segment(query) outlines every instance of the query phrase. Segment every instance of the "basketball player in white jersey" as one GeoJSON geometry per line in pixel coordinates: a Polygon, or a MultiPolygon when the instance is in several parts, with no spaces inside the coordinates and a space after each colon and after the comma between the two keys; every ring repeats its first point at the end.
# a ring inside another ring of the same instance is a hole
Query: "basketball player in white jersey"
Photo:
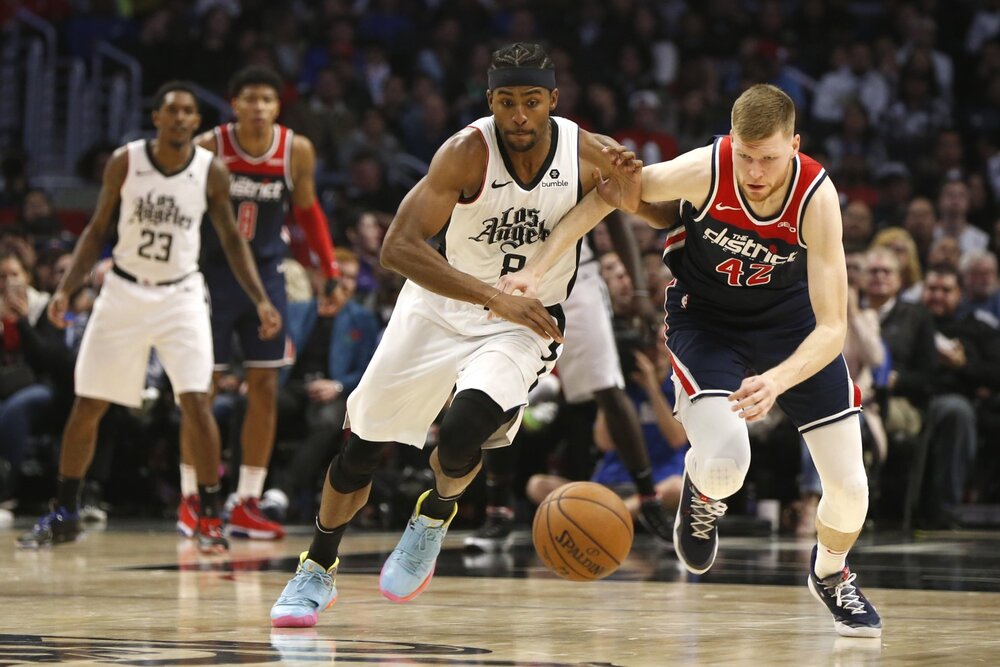
{"type": "Polygon", "coordinates": [[[273,337],[281,327],[281,318],[265,293],[246,242],[238,234],[229,196],[229,173],[223,163],[206,150],[193,145],[192,138],[201,121],[196,96],[184,82],[170,82],[156,93],[152,118],[157,134],[155,141],[138,140],[118,149],[109,160],[95,213],[80,238],[70,267],[49,302],[49,317],[57,326],[64,327],[69,298],[83,283],[102,250],[115,208],[120,206],[112,266],[84,334],[75,371],[76,400],[63,434],[56,504],[18,543],[24,547],[38,547],[72,541],[79,535],[79,497],[82,481],[93,457],[99,422],[111,403],[140,407],[150,349],[155,348],[176,393],[182,414],[181,426],[193,443],[202,511],[198,525],[198,546],[203,553],[217,553],[229,549],[221,530],[219,487],[220,441],[208,400],[213,363],[209,310],[204,280],[198,268],[202,220],[206,209],[224,246],[228,260],[248,296],[256,303],[262,338],[273,337]]]}
{"type": "MultiPolygon", "coordinates": [[[[533,299],[502,293],[493,286],[502,275],[519,270],[545,244],[554,223],[599,181],[594,172],[610,172],[611,163],[598,140],[569,120],[550,116],[558,99],[552,62],[539,46],[517,43],[493,53],[487,97],[492,116],[479,119],[447,140],[433,158],[428,174],[405,197],[386,235],[380,261],[408,278],[376,354],[347,405],[350,437],[330,466],[312,544],[301,556],[299,568],[271,610],[272,626],[314,626],[318,613],[336,601],[337,550],[350,519],[367,503],[372,477],[390,441],[422,447],[431,424],[454,391],[454,397],[440,425],[439,443],[430,456],[435,486],[420,496],[404,535],[384,566],[380,578],[380,591],[398,603],[415,598],[428,584],[447,528],[457,511],[456,502],[479,470],[483,448],[508,445],[518,427],[530,387],[553,367],[561,350],[563,318],[559,305],[572,288],[577,268],[577,253],[565,254],[533,299]],[[441,232],[444,240],[437,251],[425,241],[441,232]]],[[[609,179],[603,187],[608,197],[619,184],[609,179]]]]}

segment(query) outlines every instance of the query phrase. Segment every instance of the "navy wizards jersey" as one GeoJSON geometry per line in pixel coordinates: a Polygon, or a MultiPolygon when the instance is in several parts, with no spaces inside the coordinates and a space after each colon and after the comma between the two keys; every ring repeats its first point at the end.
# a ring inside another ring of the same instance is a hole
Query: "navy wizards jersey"
{"type": "Polygon", "coordinates": [[[707,200],[699,207],[685,200],[681,205],[681,220],[668,231],[663,253],[664,261],[688,294],[687,307],[737,319],[781,309],[782,304],[808,302],[806,279],[806,247],[801,231],[805,210],[811,198],[826,177],[826,171],[815,160],[799,153],[792,159],[792,178],[780,211],[766,219],[756,216],[736,184],[730,136],[716,138],[713,146],[711,186],[707,200]]]}
{"type": "MultiPolygon", "coordinates": [[[[287,245],[281,234],[288,210],[292,185],[290,164],[293,131],[275,123],[272,144],[263,155],[256,157],[248,155],[239,145],[233,123],[215,127],[217,155],[230,170],[230,196],[240,234],[249,241],[257,264],[285,256],[287,245]]],[[[212,225],[203,225],[203,245],[206,264],[225,263],[224,253],[217,235],[212,225]]]]}

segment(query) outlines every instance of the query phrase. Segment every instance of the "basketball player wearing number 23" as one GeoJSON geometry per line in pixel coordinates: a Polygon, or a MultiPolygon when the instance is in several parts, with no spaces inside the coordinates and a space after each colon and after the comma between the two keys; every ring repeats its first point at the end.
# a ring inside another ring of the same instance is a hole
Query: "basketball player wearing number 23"
{"type": "Polygon", "coordinates": [[[155,141],[138,140],[116,150],[106,166],[97,207],[74,252],[72,263],[49,302],[49,317],[58,326],[64,326],[69,297],[80,287],[99,256],[116,210],[118,239],[112,251],[114,264],[98,297],[82,341],[75,371],[76,399],[62,438],[56,506],[18,541],[21,547],[37,547],[72,541],[79,535],[78,505],[81,484],[94,453],[99,422],[111,403],[139,407],[151,348],[155,348],[180,404],[182,430],[192,442],[198,489],[202,500],[195,531],[200,551],[207,553],[225,552],[229,545],[222,533],[219,478],[220,442],[208,399],[213,364],[211,331],[205,283],[198,265],[202,219],[206,209],[223,245],[226,257],[242,287],[255,306],[261,338],[271,338],[281,329],[281,317],[266,296],[246,242],[239,237],[229,200],[229,174],[224,164],[209,152],[192,144],[192,136],[201,121],[197,100],[189,84],[170,81],[156,93],[152,118],[157,131],[155,141]]]}
{"type": "Polygon", "coordinates": [[[346,404],[351,436],[330,466],[312,544],[301,556],[299,568],[270,612],[273,626],[309,626],[337,598],[334,582],[339,544],[349,521],[367,500],[374,471],[390,441],[422,448],[428,428],[455,391],[439,429],[439,444],[429,456],[436,483],[419,498],[404,535],[382,569],[379,588],[384,596],[399,603],[413,599],[429,584],[445,532],[457,511],[457,501],[480,468],[483,448],[508,445],[519,425],[530,387],[553,367],[560,353],[564,320],[560,304],[572,288],[577,266],[577,252],[560,257],[534,299],[502,293],[494,286],[502,275],[519,270],[546,244],[556,223],[598,182],[609,198],[617,200],[620,181],[633,166],[634,155],[624,152],[617,168],[599,140],[567,119],[551,116],[559,99],[552,62],[538,45],[516,43],[493,53],[487,97],[492,116],[481,118],[449,138],[437,152],[426,175],[405,197],[385,237],[381,262],[407,278],[383,338],[365,374],[346,404]],[[441,233],[444,240],[438,251],[425,241],[441,233]]]}
{"type": "Polygon", "coordinates": [[[673,160],[644,168],[620,201],[604,201],[596,193],[589,195],[557,226],[545,247],[521,272],[503,277],[501,289],[532,295],[565,252],[613,205],[636,212],[656,227],[668,227],[663,257],[676,278],[666,293],[668,347],[673,362],[677,412],[692,445],[686,457],[683,494],[674,529],[674,548],[687,570],[701,575],[712,567],[718,546],[718,520],[727,510],[724,499],[740,490],[749,467],[750,445],[746,422],[762,419],[776,402],[795,424],[809,448],[822,480],[823,495],[817,513],[818,544],[813,548],[808,588],[833,614],[836,631],[843,636],[880,637],[881,619],[856,582],[845,560],[864,523],[868,506],[867,476],[863,465],[859,417],[860,393],[851,380],[841,353],[846,333],[847,283],[838,193],[821,165],[798,151],[800,139],[794,132],[795,106],[784,92],[771,85],[754,85],[733,103],[731,133],[673,160]],[[653,208],[654,203],[681,199],[681,217],[677,224],[653,208]]]}

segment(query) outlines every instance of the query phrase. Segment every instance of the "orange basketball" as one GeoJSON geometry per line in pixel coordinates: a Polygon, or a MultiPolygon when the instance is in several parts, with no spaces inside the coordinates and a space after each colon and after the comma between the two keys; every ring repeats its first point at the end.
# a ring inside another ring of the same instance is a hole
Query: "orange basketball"
{"type": "Polygon", "coordinates": [[[547,568],[563,578],[575,581],[589,581],[604,578],[619,568],[629,553],[633,538],[633,522],[625,504],[613,491],[599,484],[588,482],[574,482],[558,488],[547,496],[536,512],[532,529],[534,546],[539,557],[547,568]]]}

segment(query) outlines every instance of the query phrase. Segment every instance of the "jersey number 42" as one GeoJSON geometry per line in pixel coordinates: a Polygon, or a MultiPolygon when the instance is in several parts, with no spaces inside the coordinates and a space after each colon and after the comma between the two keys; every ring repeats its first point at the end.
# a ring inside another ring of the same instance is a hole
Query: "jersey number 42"
{"type": "Polygon", "coordinates": [[[726,275],[728,285],[736,287],[750,287],[769,283],[771,279],[770,274],[774,267],[770,264],[756,263],[746,263],[742,260],[730,258],[717,265],[716,271],[726,275]],[[744,281],[744,275],[749,274],[744,281]]]}

